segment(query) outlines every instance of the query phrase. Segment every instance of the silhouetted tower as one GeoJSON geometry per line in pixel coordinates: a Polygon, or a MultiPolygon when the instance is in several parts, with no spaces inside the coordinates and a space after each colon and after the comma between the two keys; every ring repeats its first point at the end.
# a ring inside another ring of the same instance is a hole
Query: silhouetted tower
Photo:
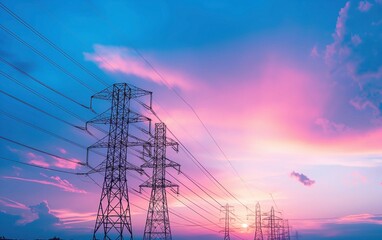
{"type": "Polygon", "coordinates": [[[267,225],[264,227],[267,228],[267,240],[278,240],[277,237],[277,233],[276,220],[274,208],[272,207],[270,212],[265,214],[266,218],[265,216],[264,220],[267,221],[267,225]]]}
{"type": "Polygon", "coordinates": [[[255,213],[255,233],[254,240],[263,240],[262,226],[261,221],[262,221],[261,216],[261,208],[259,203],[256,204],[255,213]]]}
{"type": "Polygon", "coordinates": [[[170,160],[166,156],[166,146],[172,146],[175,151],[178,151],[178,143],[166,137],[166,125],[163,123],[155,123],[155,134],[154,139],[150,142],[150,146],[153,146],[153,155],[151,160],[141,166],[145,168],[153,168],[152,178],[143,183],[140,187],[147,187],[152,188],[149,206],[147,216],[143,239],[146,240],[172,240],[168,210],[166,192],[166,188],[170,187],[173,188],[177,188],[177,194],[178,192],[179,186],[170,182],[170,181],[166,179],[166,167],[173,167],[179,171],[180,165],[170,160]]]}
{"type": "Polygon", "coordinates": [[[139,140],[130,134],[129,124],[151,120],[131,110],[132,99],[150,95],[150,108],[151,106],[151,92],[146,91],[124,83],[118,83],[92,96],[92,98],[107,100],[111,100],[111,108],[88,122],[87,124],[108,124],[109,128],[108,135],[103,138],[88,148],[88,151],[94,148],[107,148],[106,160],[101,163],[95,171],[105,171],[104,180],[93,236],[93,240],[98,239],[97,236],[101,235],[101,239],[109,240],[112,239],[120,240],[133,238],[128,191],[128,185],[126,175],[127,170],[133,170],[141,172],[143,170],[129,162],[127,151],[128,147],[139,146],[143,145],[145,142],[139,140]]]}
{"type": "Polygon", "coordinates": [[[290,240],[290,234],[289,221],[287,220],[283,220],[283,240],[290,240]]]}
{"type": "Polygon", "coordinates": [[[224,240],[230,240],[230,223],[233,219],[230,217],[230,213],[231,215],[233,210],[231,209],[234,207],[227,204],[221,208],[223,208],[222,212],[223,211],[225,215],[225,217],[220,220],[225,220],[224,233],[224,240]]]}

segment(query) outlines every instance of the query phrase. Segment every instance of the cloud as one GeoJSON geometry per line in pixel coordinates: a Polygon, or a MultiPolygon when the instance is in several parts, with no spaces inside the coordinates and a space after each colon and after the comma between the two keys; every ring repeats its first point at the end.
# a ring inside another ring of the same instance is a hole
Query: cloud
{"type": "Polygon", "coordinates": [[[59,148],[57,149],[61,152],[59,153],[66,154],[67,154],[67,150],[63,148],[59,148]]]}
{"type": "Polygon", "coordinates": [[[115,73],[122,73],[128,75],[133,75],[160,85],[165,85],[170,88],[177,87],[187,90],[191,88],[191,84],[185,75],[170,69],[166,69],[155,64],[155,68],[158,69],[165,80],[163,80],[159,74],[152,69],[150,65],[140,58],[138,54],[131,49],[124,47],[107,46],[99,45],[94,45],[94,53],[84,53],[85,59],[96,63],[98,67],[108,72],[115,73]]]}
{"type": "Polygon", "coordinates": [[[294,171],[290,174],[291,177],[296,179],[304,185],[307,186],[312,186],[315,182],[315,181],[310,179],[306,176],[303,174],[298,173],[294,171]]]}
{"type": "Polygon", "coordinates": [[[19,209],[25,210],[30,209],[25,205],[23,204],[12,200],[4,197],[0,197],[0,204],[7,207],[19,209]]]}
{"type": "Polygon", "coordinates": [[[353,46],[357,46],[362,43],[362,40],[358,34],[353,35],[351,38],[351,42],[355,45],[353,46]]]}
{"type": "Polygon", "coordinates": [[[316,58],[320,56],[318,52],[317,46],[315,45],[311,50],[310,55],[311,57],[316,58]]]}
{"type": "MultiPolygon", "coordinates": [[[[37,205],[33,205],[23,209],[23,213],[20,215],[35,215],[34,219],[28,222],[23,220],[23,216],[8,213],[0,211],[0,223],[2,227],[2,234],[11,236],[14,238],[25,238],[25,236],[32,238],[50,237],[56,233],[59,229],[60,223],[61,225],[60,219],[53,214],[51,212],[47,201],[43,201],[37,205]]],[[[18,205],[26,206],[20,203],[18,205]]],[[[15,201],[9,200],[13,203],[15,201]]]]}
{"type": "Polygon", "coordinates": [[[60,158],[52,157],[55,161],[52,165],[56,167],[67,169],[76,169],[79,165],[75,162],[81,162],[81,161],[75,158],[70,158],[71,161],[68,161],[60,158]]]}
{"type": "Polygon", "coordinates": [[[58,209],[50,211],[56,216],[57,216],[64,225],[76,224],[86,222],[94,221],[96,217],[97,214],[94,212],[80,213],[65,209],[58,209]]]}
{"type": "Polygon", "coordinates": [[[361,213],[359,214],[347,215],[347,216],[335,218],[312,219],[312,220],[307,219],[302,221],[293,221],[294,225],[298,225],[300,230],[299,229],[299,233],[308,239],[347,239],[351,240],[362,239],[379,239],[382,233],[382,215],[378,214],[361,213]]]}
{"type": "MultiPolygon", "coordinates": [[[[47,161],[47,159],[40,155],[30,152],[26,152],[26,156],[28,159],[28,163],[43,167],[47,167],[47,168],[52,166],[64,169],[75,169],[80,166],[75,162],[82,162],[78,159],[74,158],[70,158],[68,159],[72,161],[68,161],[64,159],[56,157],[50,157],[55,161],[47,161]]],[[[64,154],[68,152],[64,149],[60,148],[59,151],[64,154]]]]}
{"type": "Polygon", "coordinates": [[[341,44],[344,39],[345,34],[346,32],[346,28],[345,24],[347,20],[348,16],[348,12],[350,7],[350,2],[347,2],[344,7],[340,10],[339,15],[337,19],[335,31],[332,35],[334,40],[334,42],[326,46],[325,57],[325,62],[330,65],[332,65],[334,60],[332,59],[339,55],[341,57],[342,57],[348,54],[348,50],[345,46],[341,46],[341,44]]]}
{"type": "Polygon", "coordinates": [[[45,161],[44,157],[37,155],[31,152],[28,152],[26,155],[29,160],[28,159],[28,163],[43,167],[48,167],[51,165],[45,161]]]}
{"type": "MultiPolygon", "coordinates": [[[[53,186],[61,189],[67,192],[80,193],[86,193],[86,191],[81,189],[76,188],[75,186],[71,184],[68,180],[62,179],[58,176],[52,176],[47,180],[30,179],[26,178],[16,177],[9,176],[5,176],[2,178],[9,179],[22,181],[36,183],[40,184],[53,186]]],[[[46,176],[47,177],[48,176],[44,175],[42,176],[46,176]]]]}
{"type": "Polygon", "coordinates": [[[325,118],[319,118],[317,119],[316,119],[315,123],[322,128],[325,133],[342,133],[349,129],[344,124],[336,123],[325,118]]]}
{"type": "MultiPolygon", "coordinates": [[[[346,87],[346,96],[349,100],[341,104],[349,104],[362,115],[362,126],[375,127],[374,123],[378,120],[382,118],[381,110],[382,104],[382,86],[381,82],[382,78],[382,44],[381,46],[382,36],[380,33],[382,30],[382,25],[377,24],[381,21],[379,12],[382,12],[382,6],[378,4],[372,6],[369,1],[361,1],[358,5],[353,2],[348,1],[339,12],[335,29],[332,35],[334,40],[327,45],[323,59],[331,71],[331,75],[338,85],[345,89],[346,87]]],[[[341,107],[344,109],[350,105],[341,107]]]]}
{"type": "Polygon", "coordinates": [[[370,10],[372,6],[372,4],[370,2],[366,1],[360,1],[358,7],[358,9],[362,12],[366,12],[370,10]]]}

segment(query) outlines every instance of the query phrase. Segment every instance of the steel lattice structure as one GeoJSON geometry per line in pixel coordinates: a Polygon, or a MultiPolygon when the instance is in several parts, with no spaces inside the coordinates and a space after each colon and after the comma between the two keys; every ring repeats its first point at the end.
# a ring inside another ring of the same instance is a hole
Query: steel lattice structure
{"type": "Polygon", "coordinates": [[[255,233],[254,240],[263,240],[262,226],[261,219],[261,211],[260,204],[258,203],[256,204],[255,213],[255,233]]]}
{"type": "Polygon", "coordinates": [[[107,240],[113,239],[118,240],[128,239],[132,240],[133,236],[128,193],[128,183],[126,173],[129,170],[142,171],[142,169],[129,162],[127,149],[134,146],[142,146],[146,143],[131,135],[129,127],[130,124],[145,121],[151,120],[131,110],[132,99],[150,95],[150,108],[151,106],[151,92],[146,91],[124,83],[118,83],[92,96],[92,98],[107,100],[111,100],[111,108],[88,122],[87,124],[109,124],[109,134],[88,148],[88,151],[94,148],[107,148],[106,160],[101,163],[98,168],[92,171],[103,171],[105,174],[93,236],[93,240],[96,240],[100,234],[102,239],[107,240]]]}
{"type": "Polygon", "coordinates": [[[230,240],[230,222],[235,219],[230,217],[230,214],[232,214],[233,210],[232,211],[233,207],[227,204],[221,208],[223,208],[222,212],[223,211],[225,215],[225,217],[220,220],[225,220],[224,231],[224,240],[230,240]]]}
{"type": "Polygon", "coordinates": [[[166,179],[166,167],[173,167],[179,171],[180,165],[170,160],[166,156],[166,150],[167,146],[172,146],[175,151],[178,152],[178,143],[166,137],[166,125],[163,123],[155,123],[155,134],[154,139],[150,142],[149,152],[151,152],[151,145],[153,148],[153,155],[150,161],[142,165],[143,168],[153,168],[152,178],[148,180],[140,186],[141,188],[146,187],[152,188],[151,193],[150,201],[148,209],[143,239],[146,240],[172,240],[166,193],[166,188],[176,188],[178,194],[179,186],[166,179]]]}

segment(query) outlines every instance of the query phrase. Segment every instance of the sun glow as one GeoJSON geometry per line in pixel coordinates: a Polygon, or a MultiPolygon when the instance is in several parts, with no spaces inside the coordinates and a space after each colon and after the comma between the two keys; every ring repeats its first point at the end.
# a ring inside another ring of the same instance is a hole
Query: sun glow
{"type": "Polygon", "coordinates": [[[247,229],[248,228],[248,224],[244,223],[242,225],[241,223],[241,227],[244,229],[247,229]]]}

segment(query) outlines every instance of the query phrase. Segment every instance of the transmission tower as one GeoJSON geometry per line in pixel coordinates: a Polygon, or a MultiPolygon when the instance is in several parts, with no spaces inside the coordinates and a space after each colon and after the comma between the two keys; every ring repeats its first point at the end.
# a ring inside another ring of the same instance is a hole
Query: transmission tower
{"type": "Polygon", "coordinates": [[[233,213],[233,207],[227,204],[221,208],[223,208],[222,212],[223,211],[225,215],[225,217],[220,220],[225,220],[224,233],[224,240],[230,240],[230,223],[233,219],[229,215],[233,213]]]}
{"type": "Polygon", "coordinates": [[[179,186],[166,179],[166,167],[173,167],[179,171],[180,165],[170,160],[166,156],[166,146],[172,146],[175,151],[178,152],[178,143],[166,137],[166,125],[163,123],[155,123],[155,135],[149,146],[154,146],[152,159],[141,166],[144,168],[153,168],[152,178],[143,183],[140,187],[147,187],[152,188],[149,206],[147,216],[143,239],[146,240],[171,240],[172,238],[168,210],[166,192],[166,188],[170,187],[178,189],[176,191],[178,194],[179,186]]]}
{"type": "Polygon", "coordinates": [[[267,240],[277,240],[281,239],[281,231],[280,221],[282,220],[281,218],[276,216],[275,213],[274,208],[272,207],[270,212],[263,215],[266,217],[262,220],[266,221],[266,225],[263,227],[267,229],[267,240]]]}
{"type": "Polygon", "coordinates": [[[254,240],[263,240],[262,226],[261,223],[262,219],[261,218],[261,211],[260,204],[258,203],[256,204],[255,213],[255,233],[254,240]]]}
{"type": "Polygon", "coordinates": [[[111,108],[88,122],[87,124],[109,124],[109,129],[108,134],[103,138],[88,148],[88,151],[94,148],[107,148],[106,160],[101,163],[97,168],[93,168],[93,171],[104,171],[104,181],[92,240],[96,240],[99,235],[105,240],[116,239],[114,240],[133,239],[132,227],[128,191],[128,184],[126,176],[127,170],[134,170],[142,173],[142,169],[134,165],[129,161],[127,151],[129,147],[138,146],[142,146],[146,143],[130,133],[129,125],[140,122],[151,120],[135,112],[131,109],[132,99],[150,95],[150,108],[151,106],[151,92],[123,83],[118,83],[94,95],[90,99],[101,99],[111,101],[111,108]]]}
{"type": "Polygon", "coordinates": [[[282,240],[290,240],[290,234],[289,221],[287,220],[283,220],[283,236],[282,240]]]}

